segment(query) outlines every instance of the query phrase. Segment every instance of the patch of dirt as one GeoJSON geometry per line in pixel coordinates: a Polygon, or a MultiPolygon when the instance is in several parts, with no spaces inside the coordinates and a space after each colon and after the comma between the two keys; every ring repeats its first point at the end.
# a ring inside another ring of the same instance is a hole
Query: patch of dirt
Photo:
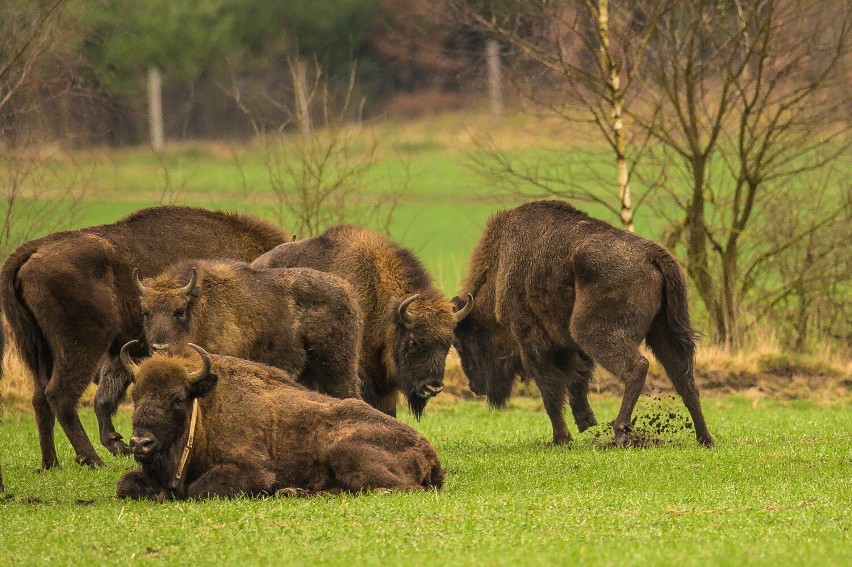
{"type": "MultiPolygon", "coordinates": [[[[850,396],[852,388],[852,366],[827,362],[814,357],[773,354],[755,354],[742,358],[704,357],[696,361],[695,379],[702,396],[741,394],[779,399],[799,399],[836,400],[850,396]]],[[[451,350],[447,362],[444,381],[445,389],[437,399],[483,399],[471,392],[455,351],[451,350]]],[[[616,378],[597,366],[590,389],[592,393],[622,396],[624,385],[616,378]]],[[[644,391],[674,394],[674,388],[661,366],[650,357],[651,363],[644,391]]],[[[513,389],[513,396],[539,398],[535,383],[518,381],[513,389]]]]}
{"type": "MultiPolygon", "coordinates": [[[[640,448],[655,447],[680,442],[686,439],[685,433],[690,432],[690,438],[693,425],[690,418],[677,397],[673,395],[663,396],[656,391],[644,396],[637,405],[633,415],[632,422],[633,429],[629,434],[627,447],[640,448]]],[[[593,443],[598,449],[616,448],[613,439],[613,432],[610,424],[600,424],[592,429],[593,437],[593,443]]]]}

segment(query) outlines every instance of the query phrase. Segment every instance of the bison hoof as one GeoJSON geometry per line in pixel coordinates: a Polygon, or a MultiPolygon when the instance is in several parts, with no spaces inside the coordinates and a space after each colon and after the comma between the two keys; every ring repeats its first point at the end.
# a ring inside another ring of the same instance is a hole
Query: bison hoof
{"type": "Polygon", "coordinates": [[[294,498],[303,498],[310,497],[311,493],[307,490],[300,488],[292,487],[288,487],[277,490],[275,494],[277,497],[294,498]]]}
{"type": "Polygon", "coordinates": [[[714,439],[709,435],[701,437],[698,437],[698,442],[702,445],[707,448],[713,448],[715,444],[714,439]]]}
{"type": "Polygon", "coordinates": [[[593,417],[583,421],[577,424],[579,432],[581,433],[592,427],[598,425],[597,420],[593,417]]]}
{"type": "Polygon", "coordinates": [[[92,468],[101,467],[105,465],[102,459],[96,455],[93,456],[79,455],[74,459],[78,464],[82,466],[86,466],[92,468]]]}
{"type": "Polygon", "coordinates": [[[613,442],[613,446],[618,447],[627,447],[629,444],[629,437],[627,431],[621,431],[616,433],[613,442]]]}
{"type": "Polygon", "coordinates": [[[125,455],[130,455],[131,453],[128,445],[120,439],[106,445],[106,447],[112,455],[120,456],[125,455]]]}
{"type": "Polygon", "coordinates": [[[554,436],[553,440],[553,444],[559,446],[571,444],[573,440],[570,434],[566,436],[564,435],[554,436]]]}

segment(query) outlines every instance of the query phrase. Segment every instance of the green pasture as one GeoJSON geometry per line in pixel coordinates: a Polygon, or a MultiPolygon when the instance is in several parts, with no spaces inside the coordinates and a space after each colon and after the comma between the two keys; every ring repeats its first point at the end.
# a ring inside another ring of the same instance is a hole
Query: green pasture
{"type": "MultiPolygon", "coordinates": [[[[608,450],[601,441],[610,434],[602,427],[579,436],[572,447],[549,446],[549,422],[536,400],[519,399],[505,411],[489,411],[483,403],[440,401],[431,405],[421,423],[402,416],[432,441],[449,473],[443,491],[390,495],[373,494],[305,499],[266,499],[172,503],[127,502],[114,499],[115,481],[133,460],[104,455],[108,466],[95,471],[78,467],[65,437],[56,429],[61,468],[44,473],[33,473],[40,459],[32,414],[9,409],[0,432],[3,470],[8,492],[0,501],[0,565],[161,563],[211,565],[466,565],[849,565],[852,546],[852,416],[847,399],[826,408],[808,400],[791,402],[726,397],[705,399],[706,414],[718,446],[710,451],[696,446],[689,430],[663,435],[660,447],[608,450]]],[[[613,418],[618,399],[598,397],[592,402],[602,422],[613,418]]],[[[86,407],[81,413],[89,435],[97,435],[93,411],[86,407]]],[[[129,433],[129,411],[120,410],[118,430],[129,433]]],[[[656,411],[656,402],[644,399],[638,412],[656,411]]]]}

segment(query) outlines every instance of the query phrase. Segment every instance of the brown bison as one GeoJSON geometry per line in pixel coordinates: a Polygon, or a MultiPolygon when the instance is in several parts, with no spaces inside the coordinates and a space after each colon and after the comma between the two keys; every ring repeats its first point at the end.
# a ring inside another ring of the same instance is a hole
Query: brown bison
{"type": "Polygon", "coordinates": [[[228,355],[271,365],[289,372],[308,388],[339,398],[360,397],[357,356],[360,349],[362,321],[354,292],[346,281],[333,275],[306,268],[257,269],[238,261],[194,260],[173,265],[156,277],[140,281],[136,271],[132,276],[140,295],[145,339],[152,351],[172,350],[179,351],[190,341],[217,354],[228,355]]]}
{"type": "Polygon", "coordinates": [[[356,399],[339,400],[305,389],[280,369],[227,356],[209,355],[197,345],[190,344],[200,355],[204,366],[195,371],[186,368],[199,365],[186,357],[157,354],[136,366],[125,349],[123,359],[135,381],[133,392],[134,407],[131,449],[141,468],[126,472],[118,481],[117,497],[164,499],[227,497],[238,495],[292,494],[373,490],[417,490],[442,487],[444,474],[436,453],[428,441],[410,427],[356,399]]]}
{"type": "Polygon", "coordinates": [[[111,417],[125,391],[129,378],[117,358],[122,345],[143,333],[138,296],[130,275],[136,265],[153,274],[182,259],[228,257],[247,261],[288,239],[282,231],[265,222],[243,215],[185,207],[165,206],[144,209],[112,224],[53,234],[21,245],[5,260],[0,277],[2,308],[22,358],[35,379],[33,403],[40,438],[43,468],[57,465],[53,431],[56,418],[73,446],[79,463],[93,466],[103,464],[85,433],[77,413],[77,401],[92,379],[101,380],[95,403],[101,442],[113,453],[125,452],[127,447],[112,425],[111,417]]]}
{"type": "Polygon", "coordinates": [[[336,226],[315,238],[283,244],[256,259],[251,265],[259,268],[304,266],[336,274],[349,282],[355,290],[365,323],[360,360],[364,401],[393,417],[396,413],[397,390],[402,390],[414,415],[420,418],[428,400],[442,390],[446,358],[452,339],[453,327],[464,312],[454,313],[452,304],[435,288],[421,263],[411,252],[377,233],[357,226],[336,226]]]}
{"type": "Polygon", "coordinates": [[[507,401],[515,375],[535,379],[553,428],[553,440],[556,445],[572,441],[563,416],[566,392],[580,432],[596,422],[586,394],[595,361],[626,384],[621,408],[613,424],[616,445],[627,445],[632,413],[645,382],[649,362],[638,350],[644,339],[661,363],[691,415],[698,441],[709,448],[714,443],[705,423],[693,374],[694,333],[690,323],[684,278],[678,264],[663,248],[648,240],[613,227],[559,201],[539,201],[497,213],[490,218],[470,258],[469,273],[462,286],[463,294],[473,294],[472,312],[455,328],[454,344],[473,392],[487,395],[490,403],[499,407],[507,401]]]}

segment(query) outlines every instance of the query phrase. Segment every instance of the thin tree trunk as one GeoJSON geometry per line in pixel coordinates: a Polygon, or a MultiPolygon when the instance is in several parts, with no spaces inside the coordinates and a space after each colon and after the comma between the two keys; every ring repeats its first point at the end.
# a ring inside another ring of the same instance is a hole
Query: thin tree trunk
{"type": "Polygon", "coordinates": [[[501,116],[503,112],[502,75],[500,57],[500,46],[498,41],[490,37],[486,42],[486,56],[488,73],[489,93],[492,114],[495,116],[501,116]]]}
{"type": "Polygon", "coordinates": [[[623,112],[624,94],[620,84],[619,70],[610,52],[608,21],[608,0],[599,0],[598,11],[598,23],[600,38],[600,52],[607,69],[607,86],[610,92],[610,102],[612,109],[612,136],[613,148],[615,152],[619,190],[620,206],[620,216],[623,228],[631,232],[634,232],[632,203],[630,187],[628,166],[625,155],[626,149],[626,142],[623,127],[623,112]]]}
{"type": "Polygon", "coordinates": [[[735,240],[725,249],[722,260],[722,287],[720,300],[720,306],[723,319],[721,323],[725,329],[724,343],[730,350],[735,352],[739,347],[738,306],[737,287],[738,275],[738,248],[735,240]]]}
{"type": "Polygon", "coordinates": [[[294,86],[295,104],[300,131],[305,139],[312,139],[312,128],[307,82],[307,62],[301,57],[296,57],[291,68],[292,77],[294,86]]]}
{"type": "Polygon", "coordinates": [[[151,145],[155,152],[163,152],[165,144],[162,103],[162,76],[160,70],[155,67],[150,67],[148,71],[149,122],[151,145]]]}
{"type": "Polygon", "coordinates": [[[727,336],[724,313],[716,293],[716,288],[709,269],[709,260],[707,250],[707,238],[704,208],[704,179],[707,160],[699,156],[693,159],[691,164],[693,181],[692,199],[687,212],[687,271],[694,282],[699,295],[707,310],[715,329],[714,340],[716,344],[723,345],[727,343],[727,336]]]}

